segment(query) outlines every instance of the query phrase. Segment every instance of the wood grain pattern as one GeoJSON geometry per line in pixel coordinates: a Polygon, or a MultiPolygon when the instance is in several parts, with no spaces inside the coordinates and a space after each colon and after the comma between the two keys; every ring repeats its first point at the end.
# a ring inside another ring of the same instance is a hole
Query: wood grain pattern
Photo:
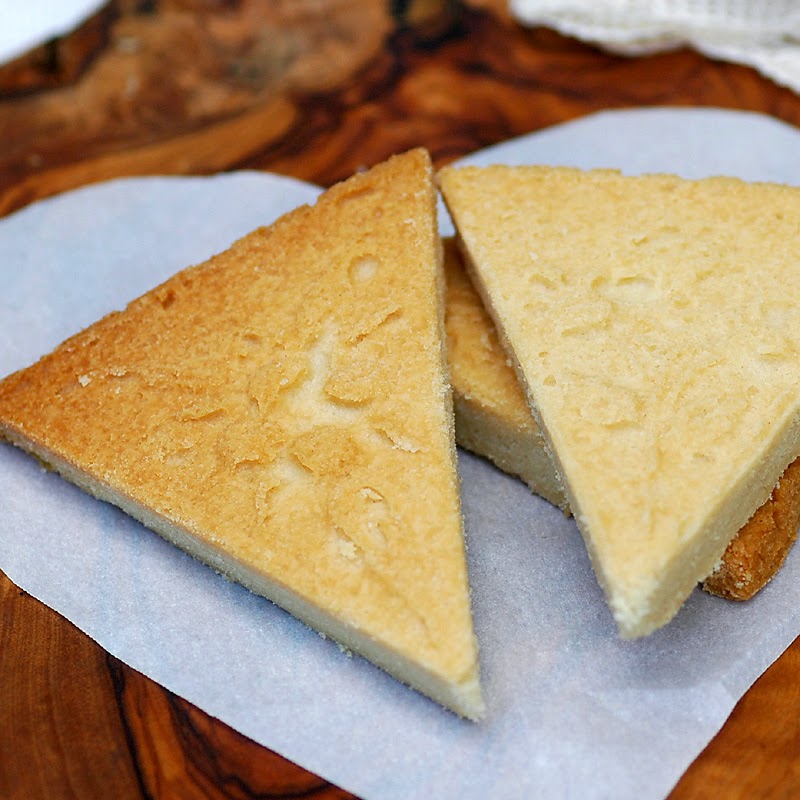
{"type": "Polygon", "coordinates": [[[2,736],[0,751],[0,798],[71,798],[111,796],[136,798],[137,772],[117,708],[115,689],[107,669],[105,653],[53,613],[16,587],[3,575],[0,584],[0,729],[2,736]],[[104,770],[95,769],[96,743],[103,743],[104,770]]]}
{"type": "MultiPolygon", "coordinates": [[[[40,198],[95,181],[132,174],[200,174],[245,167],[277,171],[328,185],[399,150],[427,145],[439,166],[476,148],[602,109],[654,105],[708,105],[760,111],[800,126],[800,98],[743,67],[711,61],[687,49],[635,60],[613,56],[543,29],[517,28],[500,0],[113,0],[71,35],[55,40],[0,68],[0,213],[10,212],[40,198]]],[[[15,587],[0,573],[0,798],[218,798],[295,797],[342,798],[351,796],[252,742],[114,659],[64,620],[15,587]]],[[[674,800],[709,797],[768,798],[800,796],[800,641],[794,643],[741,700],[724,728],[686,773],[670,797],[674,800]]]]}
{"type": "Polygon", "coordinates": [[[6,800],[110,798],[207,798],[311,797],[323,800],[339,800],[352,796],[255,743],[156,684],[103,651],[84,634],[17,587],[0,572],[0,796],[6,800]]]}
{"type": "Polygon", "coordinates": [[[759,679],[734,709],[727,723],[688,770],[671,796],[671,800],[686,800],[703,797],[767,798],[790,798],[800,796],[800,684],[800,639],[797,639],[780,658],[759,679]]]}

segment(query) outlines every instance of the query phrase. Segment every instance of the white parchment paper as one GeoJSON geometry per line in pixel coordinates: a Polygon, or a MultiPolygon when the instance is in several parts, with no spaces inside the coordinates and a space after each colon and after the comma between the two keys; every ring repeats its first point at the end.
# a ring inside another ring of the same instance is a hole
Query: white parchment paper
{"type": "MultiPolygon", "coordinates": [[[[348,656],[276,607],[217,576],[112,507],[96,502],[9,446],[0,446],[0,566],[14,582],[68,618],[114,655],[254,739],[365,798],[662,798],[726,719],[738,698],[800,632],[800,553],[794,551],[776,579],[751,602],[737,605],[696,591],[671,625],[640,642],[620,641],[573,522],[473,455],[459,454],[475,621],[489,718],[479,724],[467,723],[399,684],[360,658],[348,656]]],[[[34,205],[0,222],[0,375],[22,367],[101,315],[120,306],[179,269],[224,248],[235,238],[318,193],[314,187],[271,175],[240,173],[209,178],[144,178],[94,186],[34,205]]],[[[689,176],[724,173],[800,184],[800,132],[766,117],[713,110],[640,110],[600,114],[499,146],[470,157],[469,161],[619,167],[629,172],[670,171],[689,176]]]]}

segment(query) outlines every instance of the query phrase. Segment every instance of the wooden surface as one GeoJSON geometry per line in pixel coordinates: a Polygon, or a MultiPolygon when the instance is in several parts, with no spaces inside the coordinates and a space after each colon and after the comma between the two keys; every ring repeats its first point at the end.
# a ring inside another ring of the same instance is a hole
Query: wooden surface
{"type": "MultiPolygon", "coordinates": [[[[53,41],[0,68],[0,214],[48,195],[110,177],[153,173],[204,174],[236,168],[268,169],[327,185],[408,146],[426,145],[439,166],[477,148],[601,109],[650,105],[709,105],[761,111],[800,126],[800,98],[743,67],[711,61],[686,50],[635,60],[613,56],[542,29],[524,30],[512,24],[500,0],[411,0],[114,0],[71,35],[53,41]]],[[[249,741],[115,660],[57,615],[26,595],[0,573],[0,798],[166,798],[345,797],[349,795],[249,741]]],[[[800,641],[796,641],[743,698],[722,730],[681,779],[671,798],[771,798],[800,796],[800,641]]]]}

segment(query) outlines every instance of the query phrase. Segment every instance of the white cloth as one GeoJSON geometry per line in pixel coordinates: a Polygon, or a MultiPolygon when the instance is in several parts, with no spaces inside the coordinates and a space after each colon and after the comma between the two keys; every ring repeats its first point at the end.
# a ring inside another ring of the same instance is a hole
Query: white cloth
{"type": "Polygon", "coordinates": [[[622,54],[641,55],[688,45],[711,57],[752,66],[776,82],[800,92],[800,2],[796,0],[510,0],[511,13],[525,25],[543,25],[622,54]]]}

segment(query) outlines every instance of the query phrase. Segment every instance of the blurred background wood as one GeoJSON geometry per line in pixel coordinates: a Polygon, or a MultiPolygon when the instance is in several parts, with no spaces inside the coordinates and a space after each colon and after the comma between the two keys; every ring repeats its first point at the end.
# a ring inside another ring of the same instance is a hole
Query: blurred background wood
{"type": "MultiPolygon", "coordinates": [[[[425,144],[438,166],[480,147],[602,109],[654,105],[704,105],[760,111],[800,126],[800,98],[744,67],[711,61],[687,49],[634,60],[617,57],[543,29],[524,30],[513,23],[502,0],[113,0],[72,34],[47,43],[0,69],[0,215],[38,199],[94,181],[135,174],[204,174],[239,168],[267,169],[328,185],[397,151],[425,144]]],[[[291,797],[342,798],[350,795],[257,745],[115,660],[63,619],[18,589],[0,572],[0,798],[220,798],[291,797]]],[[[682,778],[671,798],[771,798],[800,796],[800,642],[795,642],[742,699],[724,728],[682,778]]]]}

